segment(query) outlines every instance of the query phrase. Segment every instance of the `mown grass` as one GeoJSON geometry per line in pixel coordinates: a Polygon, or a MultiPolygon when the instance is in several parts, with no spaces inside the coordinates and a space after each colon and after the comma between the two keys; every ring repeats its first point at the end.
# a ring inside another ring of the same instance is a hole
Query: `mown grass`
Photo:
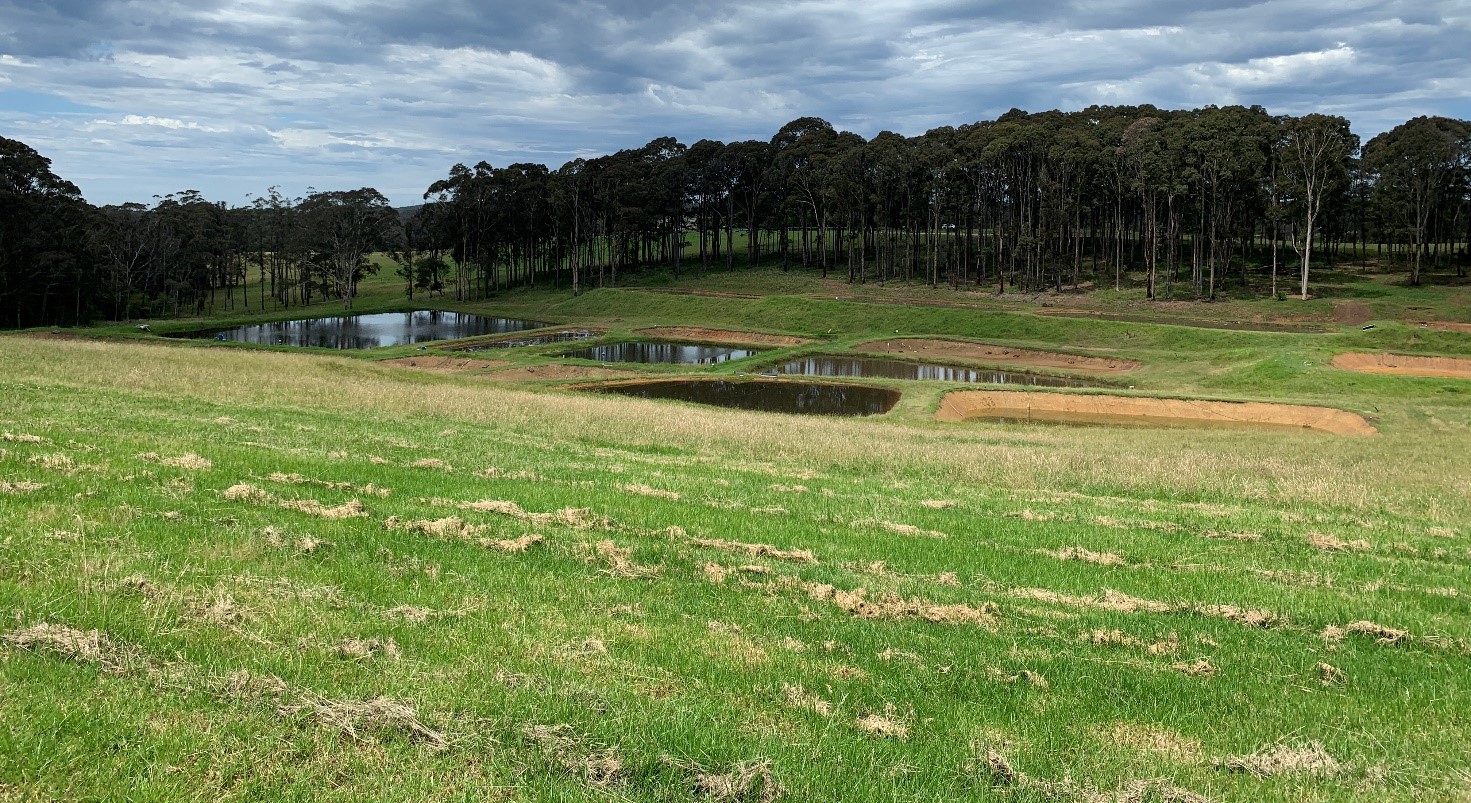
{"type": "Polygon", "coordinates": [[[653,324],[723,326],[817,335],[831,342],[789,351],[841,348],[898,330],[1143,359],[1131,392],[1305,401],[1370,413],[1382,432],[1370,439],[1275,433],[937,424],[928,418],[946,385],[916,382],[894,414],[871,420],[830,420],[716,410],[396,370],[357,356],[82,339],[0,337],[0,799],[205,799],[828,800],[1423,800],[1471,796],[1471,615],[1471,476],[1466,469],[1468,382],[1359,375],[1325,367],[1334,352],[1375,348],[1465,354],[1471,337],[1393,325],[1310,334],[1274,334],[1047,318],[1004,309],[916,308],[791,296],[731,299],[629,290],[585,294],[517,293],[478,309],[610,327],[615,338],[653,324]],[[329,519],[308,511],[339,507],[356,500],[363,514],[329,519]]]}

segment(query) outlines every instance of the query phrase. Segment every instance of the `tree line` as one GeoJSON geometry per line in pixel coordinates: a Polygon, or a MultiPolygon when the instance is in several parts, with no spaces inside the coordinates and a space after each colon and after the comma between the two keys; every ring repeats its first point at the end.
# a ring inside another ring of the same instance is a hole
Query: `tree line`
{"type": "Polygon", "coordinates": [[[767,141],[681,143],[668,137],[602,157],[569,161],[556,170],[537,164],[455,166],[425,191],[422,206],[396,211],[378,190],[316,191],[291,199],[272,188],[247,206],[227,207],[190,190],[142,204],[95,207],[25,144],[0,137],[0,323],[25,326],[289,307],[333,297],[350,308],[359,281],[383,264],[394,265],[407,292],[476,300],[514,286],[616,286],[619,276],[655,265],[678,274],[779,261],[857,282],[903,280],[1005,292],[1138,285],[1147,297],[1211,299],[1231,282],[1308,297],[1311,266],[1345,249],[1373,247],[1404,263],[1411,284],[1420,284],[1428,267],[1452,265],[1464,277],[1471,230],[1471,122],[1418,116],[1362,144],[1342,116],[1273,116],[1259,106],[1165,110],[1146,105],[1031,114],[1016,109],[998,118],[906,137],[887,131],[867,140],[812,116],[791,121],[767,141]]]}

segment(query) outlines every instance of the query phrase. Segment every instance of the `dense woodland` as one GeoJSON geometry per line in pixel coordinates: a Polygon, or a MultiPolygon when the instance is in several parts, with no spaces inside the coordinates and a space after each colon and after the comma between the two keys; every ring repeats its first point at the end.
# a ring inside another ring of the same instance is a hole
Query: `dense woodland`
{"type": "Polygon", "coordinates": [[[732,270],[763,262],[814,269],[855,282],[902,280],[1002,292],[1141,285],[1147,298],[1213,299],[1222,291],[1310,294],[1310,268],[1344,249],[1368,247],[1401,265],[1415,285],[1433,268],[1466,275],[1466,243],[1471,240],[1471,122],[1421,116],[1361,144],[1344,118],[1324,115],[1274,116],[1257,106],[1168,111],[1142,105],[1030,114],[1015,109],[999,118],[907,137],[885,131],[869,140],[814,118],[795,119],[766,141],[680,143],[672,138],[553,169],[537,164],[455,166],[425,191],[423,205],[398,211],[374,188],[286,197],[273,188],[244,207],[228,207],[188,190],[148,204],[93,207],[32,148],[0,137],[0,325],[18,327],[288,308],[334,297],[350,307],[359,279],[385,264],[395,266],[407,293],[474,301],[513,286],[609,287],[636,270],[732,270]]]}

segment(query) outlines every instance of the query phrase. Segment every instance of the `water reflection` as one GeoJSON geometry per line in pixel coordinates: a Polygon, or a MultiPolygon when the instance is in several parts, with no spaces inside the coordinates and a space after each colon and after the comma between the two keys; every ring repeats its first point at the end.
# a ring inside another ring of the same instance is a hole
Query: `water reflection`
{"type": "Polygon", "coordinates": [[[760,353],[760,349],[714,345],[692,344],[661,341],[623,342],[600,345],[568,352],[560,356],[608,362],[662,363],[681,364],[713,364],[748,357],[760,353]]]}
{"type": "Polygon", "coordinates": [[[366,349],[519,331],[543,327],[545,323],[525,320],[488,317],[464,313],[428,310],[410,312],[349,315],[253,324],[224,330],[208,329],[169,334],[170,337],[205,338],[269,345],[284,345],[344,349],[366,349]]]}
{"type": "Polygon", "coordinates": [[[833,377],[857,377],[1023,385],[1054,387],[1099,387],[1100,383],[1085,380],[1023,372],[1008,371],[880,358],[828,355],[816,355],[797,359],[776,367],[779,374],[833,377]]]}
{"type": "Polygon", "coordinates": [[[732,408],[784,413],[837,416],[865,416],[885,413],[897,403],[901,395],[898,390],[870,386],[807,382],[747,380],[742,381],[697,379],[693,380],[663,380],[602,386],[590,390],[645,398],[678,400],[732,408]]]}

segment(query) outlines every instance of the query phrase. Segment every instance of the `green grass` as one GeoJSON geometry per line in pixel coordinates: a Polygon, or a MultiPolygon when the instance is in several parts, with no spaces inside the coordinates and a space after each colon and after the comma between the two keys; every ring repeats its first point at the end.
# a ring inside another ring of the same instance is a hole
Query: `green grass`
{"type": "MultiPolygon", "coordinates": [[[[788,800],[1182,800],[1183,789],[1211,800],[1456,800],[1471,794],[1471,617],[1470,381],[1360,375],[1327,367],[1332,354],[1359,349],[1467,355],[1471,337],[1386,321],[1373,330],[1328,326],[1319,334],[1249,332],[1033,315],[1035,301],[923,307],[825,298],[757,277],[755,300],[630,289],[586,293],[516,292],[463,309],[609,327],[611,340],[660,323],[739,328],[823,337],[827,340],[708,371],[729,374],[786,354],[842,349],[895,330],[1141,359],[1121,393],[1329,404],[1373,415],[1381,434],[1363,439],[1287,433],[938,424],[929,418],[947,384],[914,382],[893,414],[870,420],[811,419],[570,393],[549,382],[518,386],[383,367],[372,360],[411,349],[353,356],[129,339],[0,339],[0,799],[266,799],[763,800],[765,767],[788,800]],[[1317,743],[1341,766],[1331,774],[1230,772],[1231,758],[1317,743]],[[280,504],[304,499],[329,508],[358,499],[365,515],[332,520],[280,504]],[[744,770],[751,783],[722,799],[707,776],[744,770]],[[745,552],[732,543],[811,551],[813,562],[745,552]],[[460,506],[482,500],[516,503],[523,517],[460,506]],[[525,552],[502,552],[497,541],[543,536],[525,552]],[[1020,777],[987,771],[988,759],[1003,758],[1020,777]]],[[[477,355],[532,365],[557,348],[477,355]]]]}

